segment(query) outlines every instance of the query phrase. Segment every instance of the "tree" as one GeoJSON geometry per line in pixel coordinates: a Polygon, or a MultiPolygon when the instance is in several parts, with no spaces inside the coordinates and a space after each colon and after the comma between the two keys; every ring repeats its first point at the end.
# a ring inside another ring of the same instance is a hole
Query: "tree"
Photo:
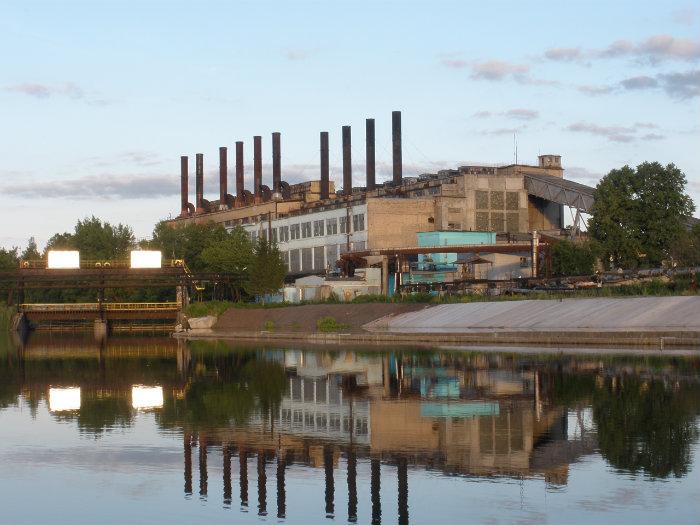
{"type": "Polygon", "coordinates": [[[153,238],[148,247],[154,249],[160,249],[165,257],[175,259],[183,259],[191,270],[196,272],[207,270],[207,264],[201,257],[204,250],[211,245],[226,240],[228,234],[225,228],[219,224],[209,223],[199,224],[191,223],[178,227],[173,227],[164,222],[160,222],[156,226],[153,233],[153,238]]]}
{"type": "Polygon", "coordinates": [[[264,296],[266,294],[276,292],[283,284],[286,273],[286,266],[277,245],[271,241],[266,240],[263,236],[259,236],[256,244],[254,250],[253,262],[246,288],[248,292],[252,295],[264,296]]]}
{"type": "Polygon", "coordinates": [[[593,242],[577,243],[566,241],[562,241],[555,244],[552,248],[552,270],[555,276],[573,276],[590,275],[593,271],[594,266],[597,254],[597,247],[593,242]]]}
{"type": "Polygon", "coordinates": [[[213,272],[234,274],[239,276],[238,285],[232,284],[229,289],[231,299],[239,300],[248,280],[253,263],[253,246],[246,232],[241,227],[237,227],[226,234],[224,239],[210,243],[201,253],[201,260],[206,266],[206,270],[213,272]]]}
{"type": "Polygon", "coordinates": [[[19,268],[19,261],[18,248],[16,247],[12,249],[0,248],[0,271],[8,271],[15,270],[19,268]]]}
{"type": "Polygon", "coordinates": [[[34,237],[30,237],[26,249],[21,253],[20,258],[23,261],[41,260],[41,255],[39,251],[34,237]]]}
{"type": "Polygon", "coordinates": [[[53,249],[70,249],[79,251],[82,260],[112,260],[126,258],[130,249],[135,246],[135,238],[131,227],[120,223],[116,226],[92,216],[78,221],[72,233],[56,234],[50,238],[47,244],[46,251],[53,249]]]}
{"type": "Polygon", "coordinates": [[[693,202],[685,192],[686,177],[674,164],[664,166],[657,162],[645,162],[634,169],[628,166],[609,172],[598,184],[594,193],[595,202],[588,228],[593,238],[600,242],[605,256],[614,266],[635,267],[639,265],[658,266],[670,253],[683,234],[687,218],[695,209],[693,202]]]}
{"type": "Polygon", "coordinates": [[[671,252],[672,257],[682,266],[700,266],[700,222],[696,222],[690,230],[683,233],[671,252]]]}

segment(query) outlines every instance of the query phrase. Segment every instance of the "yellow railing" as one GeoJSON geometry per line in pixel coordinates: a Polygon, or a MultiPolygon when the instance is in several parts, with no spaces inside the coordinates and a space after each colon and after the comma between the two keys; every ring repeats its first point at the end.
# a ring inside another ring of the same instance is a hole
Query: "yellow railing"
{"type": "MultiPolygon", "coordinates": [[[[130,268],[130,260],[84,260],[80,259],[80,269],[119,269],[130,268]]],[[[20,269],[47,269],[47,262],[44,260],[24,260],[20,262],[20,269]]],[[[161,268],[176,268],[185,266],[183,259],[169,259],[162,261],[161,268]]]]}
{"type": "Polygon", "coordinates": [[[20,310],[26,312],[47,312],[96,311],[158,311],[179,310],[180,306],[178,302],[163,302],[161,303],[66,303],[44,304],[23,304],[19,305],[20,310]]]}

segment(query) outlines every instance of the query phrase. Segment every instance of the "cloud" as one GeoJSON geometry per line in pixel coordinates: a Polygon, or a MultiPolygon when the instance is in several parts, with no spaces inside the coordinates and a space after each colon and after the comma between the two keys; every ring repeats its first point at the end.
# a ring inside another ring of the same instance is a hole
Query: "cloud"
{"type": "Polygon", "coordinates": [[[586,168],[582,167],[566,167],[566,178],[585,182],[589,185],[595,186],[600,179],[602,178],[603,174],[601,173],[593,172],[586,168]]]}
{"type": "Polygon", "coordinates": [[[476,118],[488,118],[492,116],[494,114],[489,111],[477,111],[479,112],[475,112],[472,116],[476,118]]]}
{"type": "Polygon", "coordinates": [[[545,59],[553,61],[586,63],[593,59],[628,58],[633,58],[645,63],[658,64],[666,61],[677,60],[691,62],[700,61],[700,40],[694,40],[686,38],[679,38],[664,34],[659,34],[638,42],[627,40],[618,40],[601,49],[588,49],[559,47],[546,50],[543,55],[545,59]]]}
{"type": "Polygon", "coordinates": [[[112,101],[102,98],[86,94],[82,88],[73,82],[68,82],[57,84],[49,84],[33,82],[23,82],[4,86],[2,89],[7,92],[19,94],[38,99],[61,98],[65,98],[82,101],[88,105],[99,106],[104,106],[112,104],[112,101]]]}
{"type": "Polygon", "coordinates": [[[497,60],[492,60],[484,62],[479,62],[472,64],[471,68],[472,72],[472,78],[481,80],[498,81],[504,80],[510,77],[517,78],[529,73],[530,68],[528,65],[511,63],[497,60]]]}
{"type": "Polygon", "coordinates": [[[291,61],[298,61],[305,60],[310,57],[311,52],[307,50],[301,49],[287,49],[284,54],[285,58],[291,61]]]}
{"type": "Polygon", "coordinates": [[[580,92],[590,96],[597,96],[601,95],[608,94],[614,91],[614,88],[611,86],[597,85],[599,86],[589,85],[580,85],[575,88],[580,92]]]}
{"type": "Polygon", "coordinates": [[[671,73],[658,75],[664,90],[668,95],[674,98],[683,100],[695,97],[700,95],[700,70],[694,70],[681,73],[671,73]]]}
{"type": "Polygon", "coordinates": [[[506,111],[504,114],[506,117],[519,120],[532,120],[538,118],[540,112],[533,110],[521,108],[516,108],[506,111]]]}
{"type": "Polygon", "coordinates": [[[578,61],[583,59],[583,51],[579,48],[551,48],[546,50],[544,54],[545,58],[555,61],[560,61],[567,62],[578,61]]]}
{"type": "Polygon", "coordinates": [[[664,139],[665,136],[655,133],[647,133],[641,136],[637,133],[643,129],[657,128],[657,125],[650,123],[638,122],[631,126],[603,126],[587,122],[581,121],[568,125],[565,130],[578,133],[584,133],[595,136],[601,136],[612,142],[627,143],[639,140],[657,140],[664,139]]]}
{"type": "Polygon", "coordinates": [[[456,58],[444,58],[440,61],[444,66],[457,69],[465,68],[469,66],[468,62],[462,59],[456,58]]]}
{"type": "Polygon", "coordinates": [[[658,86],[658,82],[655,78],[647,76],[637,76],[622,80],[620,83],[622,87],[629,90],[642,89],[646,89],[653,88],[658,86]]]}
{"type": "Polygon", "coordinates": [[[35,181],[31,183],[6,185],[1,191],[6,195],[30,198],[36,195],[37,187],[41,187],[43,194],[50,198],[85,199],[147,199],[179,195],[179,176],[169,174],[146,174],[138,175],[118,173],[100,173],[102,174],[63,180],[57,180],[35,181]]]}
{"type": "Polygon", "coordinates": [[[81,161],[81,165],[88,164],[92,166],[97,166],[101,167],[114,166],[124,164],[129,164],[141,167],[148,167],[158,165],[163,163],[161,156],[157,153],[153,151],[139,150],[128,150],[113,155],[88,157],[83,161],[81,161]]]}

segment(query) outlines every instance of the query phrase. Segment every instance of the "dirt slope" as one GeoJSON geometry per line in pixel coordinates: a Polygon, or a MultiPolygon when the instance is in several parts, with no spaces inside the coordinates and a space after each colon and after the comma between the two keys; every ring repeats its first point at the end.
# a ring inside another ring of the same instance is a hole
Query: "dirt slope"
{"type": "Polygon", "coordinates": [[[230,309],[220,317],[214,329],[224,331],[257,331],[265,329],[265,324],[269,321],[273,322],[274,330],[278,332],[303,332],[308,333],[317,331],[317,320],[327,316],[333,317],[337,322],[348,326],[345,332],[361,332],[364,324],[390,314],[395,315],[419,310],[427,306],[422,304],[389,304],[378,303],[374,304],[338,304],[293,306],[280,308],[230,309]]]}

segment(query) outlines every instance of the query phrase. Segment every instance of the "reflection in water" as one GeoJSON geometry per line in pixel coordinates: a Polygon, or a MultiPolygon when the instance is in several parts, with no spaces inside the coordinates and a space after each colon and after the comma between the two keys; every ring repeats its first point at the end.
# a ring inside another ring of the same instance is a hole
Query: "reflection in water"
{"type": "Polygon", "coordinates": [[[312,466],[324,480],[323,508],[326,517],[358,522],[358,500],[367,502],[373,525],[382,523],[382,509],[392,505],[400,524],[408,524],[413,512],[410,498],[422,499],[426,494],[411,495],[411,470],[426,469],[450,475],[489,478],[541,478],[558,487],[568,483],[570,465],[599,452],[613,468],[659,478],[684,477],[692,466],[691,446],[698,440],[697,418],[700,413],[700,360],[693,358],[586,356],[552,356],[414,351],[377,352],[280,350],[267,348],[235,349],[222,343],[198,342],[186,344],[170,339],[120,338],[98,344],[70,338],[52,339],[38,334],[20,348],[8,348],[0,356],[0,409],[23,401],[35,412],[45,399],[56,421],[75,421],[80,431],[98,437],[111,429],[132,427],[137,409],[152,411],[159,427],[182,435],[185,497],[193,495],[193,453],[196,448],[200,500],[209,500],[209,457],[214,450],[223,462],[223,506],[233,507],[234,482],[238,484],[240,508],[245,511],[249,503],[248,462],[254,460],[258,516],[268,516],[267,475],[276,477],[276,518],[287,519],[288,471],[312,466]],[[369,495],[358,491],[358,465],[369,478],[369,495]],[[393,502],[382,501],[382,479],[396,490],[393,502]],[[336,507],[336,490],[346,491],[346,505],[336,507]]]}

